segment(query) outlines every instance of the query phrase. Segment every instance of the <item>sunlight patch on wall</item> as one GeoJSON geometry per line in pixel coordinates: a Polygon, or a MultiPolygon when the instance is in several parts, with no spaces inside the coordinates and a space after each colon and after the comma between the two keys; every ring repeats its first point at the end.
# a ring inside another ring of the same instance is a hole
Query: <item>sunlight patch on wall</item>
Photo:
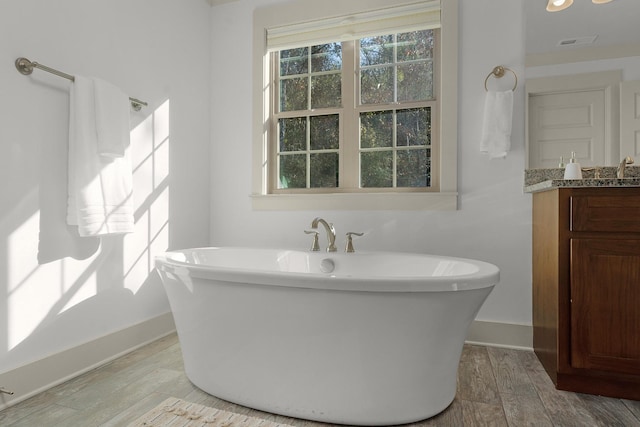
{"type": "MultiPolygon", "coordinates": [[[[29,195],[32,208],[20,216],[23,222],[7,230],[7,269],[6,273],[7,311],[1,315],[7,317],[6,350],[10,351],[21,345],[27,345],[29,337],[40,333],[46,335],[49,326],[60,320],[61,314],[71,320],[75,309],[103,291],[118,286],[123,286],[134,293],[138,292],[147,281],[154,268],[154,256],[167,250],[169,242],[169,101],[166,101],[131,132],[131,153],[133,165],[135,224],[135,232],[123,236],[121,271],[117,264],[112,268],[112,256],[119,256],[119,238],[103,241],[98,250],[86,259],[73,259],[67,256],[49,257],[50,261],[39,264],[38,254],[40,249],[42,219],[53,222],[49,217],[41,218],[40,205],[43,190],[37,188],[29,195]]],[[[56,221],[55,226],[67,227],[56,221]]]]}
{"type": "Polygon", "coordinates": [[[93,259],[88,259],[81,262],[65,260],[39,265],[35,255],[38,251],[40,220],[40,213],[38,210],[8,236],[8,301],[7,305],[8,337],[7,350],[11,350],[21,343],[42,325],[62,312],[96,294],[96,273],[90,274],[85,273],[93,259]]]}
{"type": "MultiPolygon", "coordinates": [[[[133,165],[133,191],[134,211],[137,212],[141,209],[147,195],[153,191],[153,162],[151,156],[153,152],[153,121],[154,117],[153,114],[149,116],[135,128],[130,132],[132,167],[133,165]]],[[[137,216],[135,221],[138,222],[137,216]]]]}
{"type": "Polygon", "coordinates": [[[124,286],[136,294],[154,269],[154,256],[167,250],[169,238],[169,137],[170,133],[169,118],[169,101],[167,100],[131,132],[135,219],[135,232],[124,237],[123,257],[124,261],[124,286]]]}
{"type": "Polygon", "coordinates": [[[95,268],[91,268],[91,263],[101,252],[100,250],[89,259],[81,261],[65,259],[61,260],[61,283],[63,287],[61,302],[65,305],[58,311],[61,313],[88,299],[97,295],[97,278],[95,268]]]}
{"type": "Polygon", "coordinates": [[[39,266],[37,260],[31,255],[38,252],[39,230],[40,215],[38,210],[8,236],[8,263],[9,267],[8,276],[8,290],[10,294],[16,290],[33,275],[36,274],[39,266]]]}
{"type": "Polygon", "coordinates": [[[59,289],[54,286],[43,289],[38,283],[48,282],[47,277],[57,277],[59,273],[59,266],[55,264],[39,266],[33,254],[38,251],[39,215],[39,210],[29,218],[9,235],[8,242],[8,267],[8,350],[12,349],[32,333],[44,318],[50,307],[51,301],[56,301],[59,296],[59,289]]]}

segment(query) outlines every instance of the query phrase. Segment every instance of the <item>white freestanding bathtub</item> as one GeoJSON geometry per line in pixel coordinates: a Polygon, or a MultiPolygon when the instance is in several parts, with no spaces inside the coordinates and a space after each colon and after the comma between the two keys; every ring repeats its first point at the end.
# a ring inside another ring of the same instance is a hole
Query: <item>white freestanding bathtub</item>
{"type": "Polygon", "coordinates": [[[356,425],[391,425],[417,421],[433,416],[446,408],[455,398],[457,368],[468,327],[499,278],[497,266],[478,261],[425,255],[377,252],[337,253],[222,247],[168,252],[156,258],[156,266],[162,278],[174,316],[187,376],[197,387],[217,397],[252,408],[309,420],[356,425]]]}

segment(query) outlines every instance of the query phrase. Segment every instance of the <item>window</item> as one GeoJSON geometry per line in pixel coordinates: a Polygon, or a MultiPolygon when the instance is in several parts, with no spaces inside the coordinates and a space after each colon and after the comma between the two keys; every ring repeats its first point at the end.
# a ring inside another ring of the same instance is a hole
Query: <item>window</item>
{"type": "Polygon", "coordinates": [[[321,45],[282,50],[271,54],[271,61],[277,89],[272,92],[274,111],[269,138],[269,147],[274,153],[276,160],[269,165],[269,173],[276,179],[276,189],[336,188],[340,186],[339,172],[342,96],[342,43],[329,43],[321,45]]]}
{"type": "Polygon", "coordinates": [[[298,193],[305,189],[346,190],[353,192],[394,188],[432,189],[431,173],[433,141],[431,119],[437,112],[437,102],[434,91],[434,63],[437,59],[437,30],[420,30],[409,32],[368,37],[353,41],[335,42],[282,50],[271,53],[270,58],[275,89],[272,93],[273,116],[269,138],[269,149],[274,151],[268,173],[275,181],[269,191],[293,190],[298,193]]]}
{"type": "MultiPolygon", "coordinates": [[[[451,76],[457,76],[455,59],[456,52],[441,56],[440,46],[446,32],[440,29],[440,0],[406,4],[395,0],[390,8],[366,10],[364,1],[356,0],[357,12],[310,22],[304,18],[308,2],[302,8],[299,23],[269,24],[259,19],[261,8],[256,11],[255,30],[267,38],[260,43],[260,75],[262,103],[254,110],[261,121],[256,128],[256,144],[254,148],[254,166],[258,172],[254,180],[254,207],[283,209],[354,209],[456,209],[455,183],[455,125],[452,132],[441,132],[443,105],[450,112],[455,102],[442,103],[441,92],[448,84],[440,79],[444,61],[454,65],[447,72],[451,88],[451,76]],[[443,140],[442,136],[454,138],[443,140]]],[[[270,20],[277,21],[278,13],[269,13],[270,20]]],[[[441,0],[445,3],[458,5],[455,1],[441,0]]],[[[457,96],[454,89],[446,94],[457,96]]],[[[446,46],[457,44],[447,40],[446,46]]],[[[452,130],[451,121],[446,129],[452,130]]]]}

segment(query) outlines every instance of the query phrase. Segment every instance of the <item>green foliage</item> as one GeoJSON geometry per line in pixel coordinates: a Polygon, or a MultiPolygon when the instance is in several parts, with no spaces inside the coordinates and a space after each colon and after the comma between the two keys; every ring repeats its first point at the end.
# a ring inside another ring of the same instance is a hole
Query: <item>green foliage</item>
{"type": "MultiPolygon", "coordinates": [[[[386,35],[361,39],[358,46],[359,60],[360,102],[364,105],[384,105],[383,110],[360,113],[360,185],[366,188],[423,187],[431,185],[431,108],[402,108],[402,102],[425,101],[433,98],[433,76],[434,34],[431,29],[392,35],[386,35]],[[400,103],[397,108],[389,109],[391,103],[400,103]]],[[[341,125],[337,114],[318,114],[317,110],[325,108],[340,108],[342,104],[341,82],[342,43],[329,43],[315,46],[279,51],[279,105],[282,112],[300,112],[300,117],[278,119],[278,154],[279,188],[333,188],[339,186],[339,138],[341,125]]]]}

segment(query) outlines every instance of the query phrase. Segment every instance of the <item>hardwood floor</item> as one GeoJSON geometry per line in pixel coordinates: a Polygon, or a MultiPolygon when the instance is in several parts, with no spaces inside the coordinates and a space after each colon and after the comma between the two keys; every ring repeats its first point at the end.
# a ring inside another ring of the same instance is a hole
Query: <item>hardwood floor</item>
{"type": "MultiPolygon", "coordinates": [[[[173,334],[146,346],[105,365],[0,412],[0,426],[125,426],[170,396],[208,406],[302,427],[320,427],[329,425],[269,414],[236,405],[211,396],[194,387],[185,376],[177,337],[173,334]]],[[[434,418],[410,425],[415,427],[438,426],[640,426],[640,401],[632,401],[557,391],[532,352],[499,348],[465,345],[459,369],[457,397],[448,409],[434,418]]]]}

